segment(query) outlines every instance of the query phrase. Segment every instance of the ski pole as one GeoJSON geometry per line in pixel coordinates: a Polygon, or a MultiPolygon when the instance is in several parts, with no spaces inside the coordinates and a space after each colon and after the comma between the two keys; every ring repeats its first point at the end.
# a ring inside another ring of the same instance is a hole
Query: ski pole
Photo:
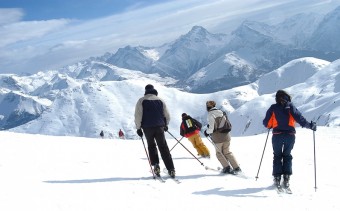
{"type": "Polygon", "coordinates": [[[269,134],[269,133],[271,129],[268,129],[267,137],[265,143],[263,151],[261,158],[260,164],[258,170],[257,174],[255,178],[256,178],[256,182],[257,181],[259,173],[263,158],[266,146],[269,134]]]}
{"type": "Polygon", "coordinates": [[[315,193],[317,188],[316,179],[316,155],[315,140],[315,132],[313,129],[313,136],[314,150],[314,172],[315,184],[315,188],[314,186],[315,189],[315,193]]]}
{"type": "Polygon", "coordinates": [[[185,148],[198,162],[203,166],[205,165],[200,161],[199,160],[196,156],[191,153],[184,145],[177,140],[177,138],[176,138],[168,131],[167,131],[177,142],[183,146],[183,148],[185,148]]]}
{"type": "Polygon", "coordinates": [[[174,149],[177,144],[183,139],[183,135],[180,140],[171,148],[170,153],[172,150],[173,149],[174,149]]]}
{"type": "Polygon", "coordinates": [[[148,154],[143,140],[143,137],[141,137],[142,142],[144,147],[147,158],[150,166],[151,171],[153,175],[153,178],[156,179],[156,177],[152,168],[151,162],[148,154]]]}

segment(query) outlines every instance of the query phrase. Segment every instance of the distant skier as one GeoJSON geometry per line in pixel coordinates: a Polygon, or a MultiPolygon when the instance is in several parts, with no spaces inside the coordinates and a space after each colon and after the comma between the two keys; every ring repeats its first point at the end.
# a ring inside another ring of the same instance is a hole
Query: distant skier
{"type": "Polygon", "coordinates": [[[183,113],[182,116],[182,122],[180,126],[180,135],[186,137],[191,142],[193,146],[197,151],[198,155],[200,155],[204,157],[210,158],[210,154],[209,150],[203,142],[200,135],[200,131],[202,126],[202,124],[198,121],[185,113],[183,113]]]}
{"type": "Polygon", "coordinates": [[[233,154],[230,150],[230,147],[231,137],[229,133],[222,133],[215,130],[217,127],[215,124],[215,118],[217,117],[221,117],[223,116],[223,112],[215,107],[216,105],[215,101],[207,101],[206,104],[206,108],[208,112],[208,128],[204,133],[206,137],[211,136],[212,141],[213,141],[216,148],[216,156],[219,161],[223,167],[222,172],[222,173],[231,174],[237,174],[242,171],[236,159],[233,154]]]}
{"type": "Polygon", "coordinates": [[[143,130],[147,139],[150,161],[152,166],[154,166],[154,171],[157,176],[159,176],[160,172],[158,150],[159,150],[163,161],[167,169],[170,176],[174,178],[175,176],[175,170],[173,162],[165,137],[164,131],[168,131],[168,125],[170,120],[170,116],[167,107],[165,103],[162,99],[158,97],[158,93],[152,84],[148,84],[145,88],[145,93],[143,97],[139,99],[136,105],[135,112],[135,121],[137,133],[140,137],[143,137],[143,130]]]}
{"type": "Polygon", "coordinates": [[[120,129],[118,134],[120,139],[125,139],[125,137],[123,131],[120,129]]]}
{"type": "Polygon", "coordinates": [[[276,104],[272,104],[268,110],[267,109],[266,115],[263,121],[263,125],[268,128],[273,128],[272,144],[274,157],[273,160],[273,169],[272,174],[274,178],[274,182],[276,185],[280,185],[281,179],[281,175],[283,175],[283,186],[288,189],[289,183],[290,175],[292,175],[292,157],[291,152],[294,146],[295,140],[295,121],[299,123],[303,127],[305,127],[316,131],[316,123],[312,121],[309,123],[302,115],[299,110],[295,107],[291,101],[291,97],[288,93],[283,90],[278,90],[275,97],[276,104]]]}
{"type": "Polygon", "coordinates": [[[100,133],[101,138],[103,139],[104,138],[104,134],[103,129],[100,133]]]}

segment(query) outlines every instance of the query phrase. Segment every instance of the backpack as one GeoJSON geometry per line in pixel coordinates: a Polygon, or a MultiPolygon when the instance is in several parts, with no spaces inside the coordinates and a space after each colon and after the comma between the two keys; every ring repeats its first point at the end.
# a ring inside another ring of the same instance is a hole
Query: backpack
{"type": "Polygon", "coordinates": [[[185,134],[193,132],[196,130],[201,128],[202,126],[200,122],[196,121],[194,120],[196,119],[189,118],[185,120],[183,120],[184,128],[184,130],[185,134]]]}
{"type": "Polygon", "coordinates": [[[225,112],[223,112],[223,116],[221,117],[216,117],[215,120],[215,129],[216,127],[215,131],[222,133],[229,133],[231,131],[232,127],[231,123],[228,118],[225,112]]]}

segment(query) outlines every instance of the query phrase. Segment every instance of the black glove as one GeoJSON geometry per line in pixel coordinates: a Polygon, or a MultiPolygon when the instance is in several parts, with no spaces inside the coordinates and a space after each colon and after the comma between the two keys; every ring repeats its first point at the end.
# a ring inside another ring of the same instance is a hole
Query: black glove
{"type": "Polygon", "coordinates": [[[143,137],[143,133],[141,129],[137,129],[137,134],[141,137],[143,137]]]}
{"type": "Polygon", "coordinates": [[[206,131],[205,129],[204,134],[207,138],[209,135],[207,132],[207,129],[206,131]]]}
{"type": "Polygon", "coordinates": [[[316,122],[311,121],[310,125],[310,129],[314,131],[318,130],[317,129],[316,122]]]}
{"type": "Polygon", "coordinates": [[[164,126],[164,130],[165,132],[168,131],[168,126],[164,126]]]}

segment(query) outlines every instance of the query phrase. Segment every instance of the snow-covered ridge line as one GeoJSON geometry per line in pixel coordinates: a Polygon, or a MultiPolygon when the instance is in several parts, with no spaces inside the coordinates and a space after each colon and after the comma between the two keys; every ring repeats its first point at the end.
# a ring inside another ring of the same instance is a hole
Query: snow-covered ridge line
{"type": "Polygon", "coordinates": [[[46,107],[42,110],[36,110],[36,106],[27,102],[18,95],[13,95],[10,99],[5,91],[0,94],[0,105],[6,105],[7,112],[2,114],[1,123],[3,127],[14,124],[10,117],[11,113],[15,113],[19,110],[34,111],[30,113],[37,118],[25,124],[13,126],[12,131],[37,134],[97,137],[100,131],[104,130],[106,137],[117,138],[119,129],[123,130],[127,138],[132,139],[136,138],[134,119],[134,111],[136,102],[144,93],[145,84],[152,83],[158,91],[159,96],[167,102],[171,117],[169,128],[174,135],[178,133],[182,112],[188,113],[206,125],[206,118],[205,101],[210,100],[215,100],[218,106],[227,111],[233,124],[232,136],[243,136],[261,133],[266,130],[261,123],[267,109],[274,101],[274,94],[279,89],[284,89],[292,95],[293,101],[309,121],[317,121],[318,125],[329,126],[340,126],[339,107],[339,98],[340,85],[339,78],[340,60],[330,63],[323,60],[308,57],[294,60],[272,72],[262,76],[259,80],[253,83],[227,90],[206,94],[197,94],[185,92],[174,88],[165,87],[166,79],[159,80],[157,76],[148,78],[142,73],[112,66],[101,70],[100,78],[116,72],[129,77],[118,81],[107,80],[99,81],[79,78],[75,79],[59,73],[40,73],[36,75],[17,77],[17,80],[1,80],[1,86],[18,90],[26,95],[43,101],[35,101],[46,107]],[[24,84],[18,81],[30,81],[30,85],[24,84]],[[42,102],[51,102],[50,106],[42,102]]]}

